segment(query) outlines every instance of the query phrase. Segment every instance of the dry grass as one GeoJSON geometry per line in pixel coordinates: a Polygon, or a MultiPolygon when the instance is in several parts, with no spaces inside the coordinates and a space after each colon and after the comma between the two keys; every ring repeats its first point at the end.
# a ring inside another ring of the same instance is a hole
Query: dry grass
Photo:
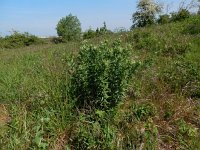
{"type": "Polygon", "coordinates": [[[0,104],[0,126],[4,125],[10,122],[11,120],[11,119],[9,115],[5,106],[5,105],[0,104]]]}

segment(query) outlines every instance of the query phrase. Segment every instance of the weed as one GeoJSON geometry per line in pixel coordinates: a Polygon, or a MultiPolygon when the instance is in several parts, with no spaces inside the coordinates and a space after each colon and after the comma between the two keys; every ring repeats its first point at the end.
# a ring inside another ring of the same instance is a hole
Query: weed
{"type": "Polygon", "coordinates": [[[130,58],[130,51],[127,49],[122,47],[120,42],[116,40],[110,47],[107,42],[102,43],[100,46],[86,45],[82,47],[77,59],[76,58],[74,73],[73,73],[70,85],[70,94],[72,99],[76,100],[77,106],[82,108],[91,107],[105,109],[109,109],[117,105],[117,104],[123,97],[127,87],[128,82],[132,75],[138,65],[137,63],[133,63],[130,58]]]}

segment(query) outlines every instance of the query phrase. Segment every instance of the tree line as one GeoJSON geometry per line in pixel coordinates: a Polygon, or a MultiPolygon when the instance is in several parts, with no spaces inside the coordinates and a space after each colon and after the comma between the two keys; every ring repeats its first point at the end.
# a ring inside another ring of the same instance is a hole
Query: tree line
{"type": "MultiPolygon", "coordinates": [[[[189,11],[190,7],[199,7],[199,4],[200,0],[196,1],[191,1],[190,5],[185,5],[185,3],[182,3],[178,11],[169,13],[161,14],[163,10],[163,6],[153,0],[139,0],[137,6],[137,11],[133,13],[132,18],[133,25],[131,27],[131,31],[135,28],[149,26],[155,24],[164,24],[172,22],[181,21],[186,19],[192,16],[193,14],[189,11]]],[[[72,16],[74,15],[70,14],[67,16],[62,18],[58,23],[56,28],[58,36],[59,36],[60,42],[65,42],[75,40],[80,40],[82,36],[83,39],[88,39],[102,35],[110,33],[112,33],[112,31],[108,30],[105,22],[103,23],[103,27],[97,28],[96,31],[90,28],[85,32],[82,35],[81,25],[80,20],[76,17],[78,16],[72,16]]],[[[197,13],[198,14],[200,14],[200,7],[197,13]]]]}
{"type": "MultiPolygon", "coordinates": [[[[139,0],[137,4],[137,9],[132,15],[132,25],[130,29],[133,30],[136,28],[144,27],[153,25],[158,24],[164,24],[173,22],[182,21],[194,15],[199,15],[200,13],[200,0],[192,0],[190,4],[186,5],[184,2],[180,4],[180,7],[177,12],[166,13],[162,13],[164,9],[163,5],[162,5],[154,0],[139,0]],[[198,11],[194,13],[194,11],[190,13],[190,9],[195,7],[198,8],[198,11]]],[[[108,34],[112,34],[113,32],[107,28],[106,22],[103,22],[103,26],[95,29],[90,28],[84,32],[82,32],[81,25],[81,23],[77,16],[75,16],[70,13],[70,14],[62,18],[61,18],[57,24],[56,29],[58,36],[59,37],[52,38],[52,42],[54,43],[58,43],[72,41],[78,41],[82,39],[90,39],[96,37],[97,37],[108,34]]],[[[35,43],[38,43],[39,39],[35,36],[25,33],[13,32],[14,33],[10,36],[6,36],[5,38],[1,37],[0,36],[0,40],[1,42],[0,47],[20,47],[24,45],[31,45],[35,43]],[[11,43],[14,43],[15,45],[11,45],[11,43]]],[[[119,28],[119,29],[114,32],[124,32],[127,30],[123,28],[119,28]]]]}

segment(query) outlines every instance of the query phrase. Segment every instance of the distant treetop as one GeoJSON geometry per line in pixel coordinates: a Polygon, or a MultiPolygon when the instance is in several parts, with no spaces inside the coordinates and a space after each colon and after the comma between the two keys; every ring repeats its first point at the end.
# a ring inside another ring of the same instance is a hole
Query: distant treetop
{"type": "Polygon", "coordinates": [[[78,40],[81,38],[81,24],[79,20],[76,16],[74,16],[71,14],[70,14],[67,16],[62,18],[58,23],[56,28],[58,36],[61,36],[63,40],[63,41],[67,41],[78,40]]]}

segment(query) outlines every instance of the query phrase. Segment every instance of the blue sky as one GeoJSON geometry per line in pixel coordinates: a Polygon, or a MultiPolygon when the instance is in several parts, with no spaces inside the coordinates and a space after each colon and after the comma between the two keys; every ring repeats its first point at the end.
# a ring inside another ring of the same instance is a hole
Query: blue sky
{"type": "MultiPolygon", "coordinates": [[[[5,35],[9,34],[9,31],[16,30],[22,32],[28,32],[40,36],[47,36],[56,35],[56,25],[61,18],[71,13],[77,16],[81,22],[82,27],[83,31],[90,27],[94,28],[102,26],[103,22],[105,21],[109,29],[113,30],[118,27],[124,27],[129,29],[132,23],[131,20],[131,16],[134,11],[136,11],[136,4],[137,0],[0,0],[0,35],[5,35]]],[[[170,10],[175,10],[178,6],[181,0],[176,0],[176,2],[173,0],[158,0],[162,3],[169,4],[170,10]]]]}

